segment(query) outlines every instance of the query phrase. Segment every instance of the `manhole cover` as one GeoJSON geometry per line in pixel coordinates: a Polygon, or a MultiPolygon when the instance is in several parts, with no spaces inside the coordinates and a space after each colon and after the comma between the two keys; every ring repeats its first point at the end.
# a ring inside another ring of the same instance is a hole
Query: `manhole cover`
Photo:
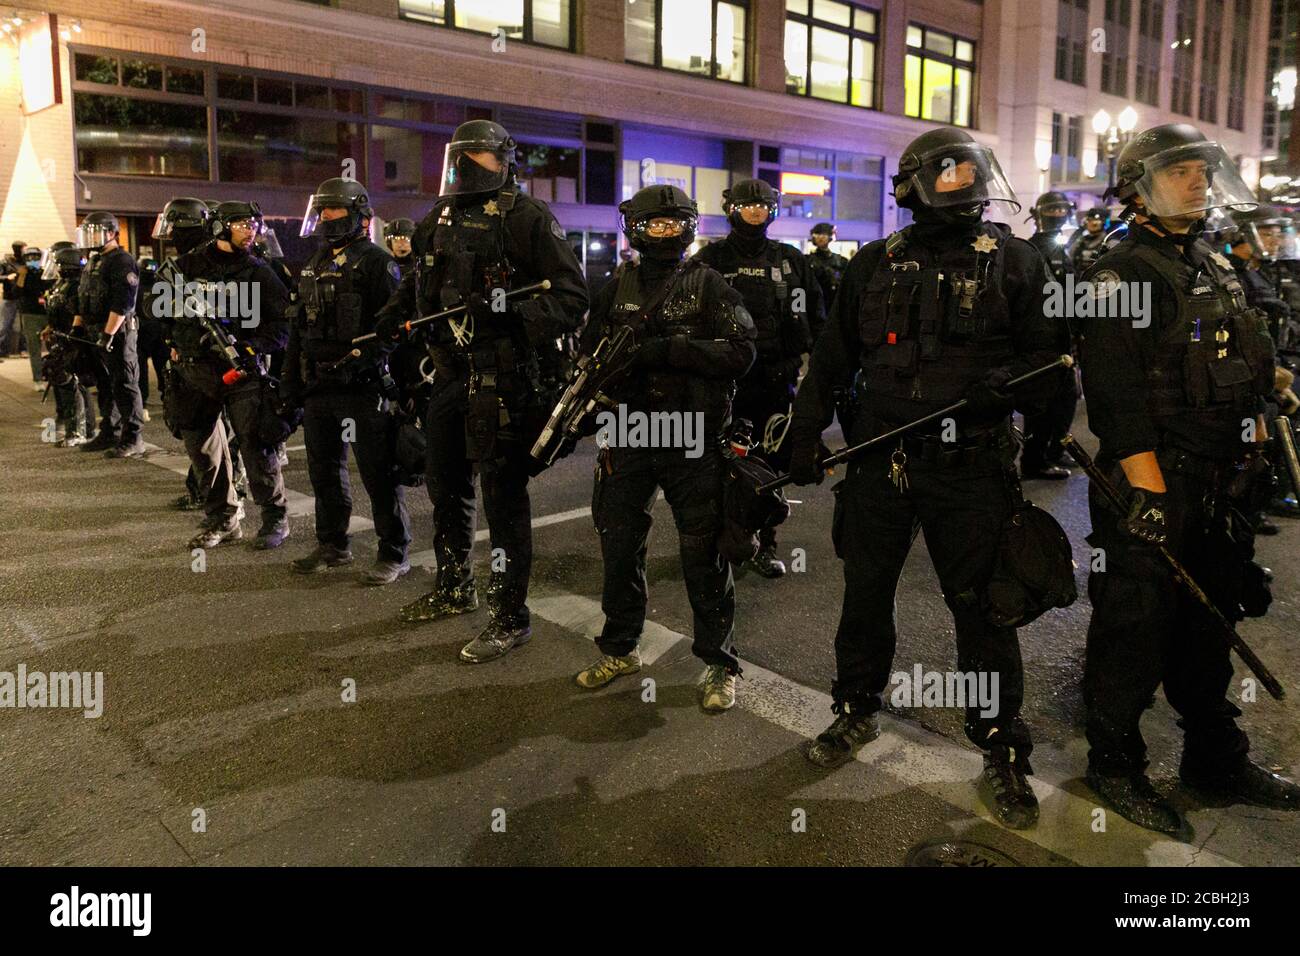
{"type": "Polygon", "coordinates": [[[910,850],[905,861],[907,866],[920,867],[1015,867],[1020,865],[1016,860],[996,849],[979,843],[963,840],[949,840],[919,845],[910,850]]]}

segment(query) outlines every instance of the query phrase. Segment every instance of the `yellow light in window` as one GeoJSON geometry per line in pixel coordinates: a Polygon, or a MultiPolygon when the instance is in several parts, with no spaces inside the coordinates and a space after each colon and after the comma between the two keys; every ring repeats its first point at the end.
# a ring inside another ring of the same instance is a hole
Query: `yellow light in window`
{"type": "Polygon", "coordinates": [[[817,175],[788,172],[782,172],[780,191],[784,194],[791,195],[824,196],[829,192],[831,184],[827,178],[817,175]]]}

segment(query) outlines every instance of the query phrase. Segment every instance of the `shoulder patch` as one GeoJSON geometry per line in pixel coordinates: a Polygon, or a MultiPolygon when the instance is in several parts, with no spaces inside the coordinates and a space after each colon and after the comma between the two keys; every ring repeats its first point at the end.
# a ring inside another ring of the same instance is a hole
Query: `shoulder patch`
{"type": "Polygon", "coordinates": [[[566,232],[556,219],[552,218],[550,222],[550,229],[553,235],[558,239],[563,240],[567,240],[566,232]]]}
{"type": "Polygon", "coordinates": [[[401,279],[400,268],[394,260],[389,259],[387,263],[387,272],[394,280],[400,282],[401,279]]]}
{"type": "Polygon", "coordinates": [[[1120,275],[1113,270],[1103,269],[1090,276],[1093,298],[1104,298],[1110,296],[1122,282],[1120,275]]]}
{"type": "Polygon", "coordinates": [[[129,285],[134,286],[138,284],[138,275],[134,271],[126,273],[126,280],[129,285]]]}

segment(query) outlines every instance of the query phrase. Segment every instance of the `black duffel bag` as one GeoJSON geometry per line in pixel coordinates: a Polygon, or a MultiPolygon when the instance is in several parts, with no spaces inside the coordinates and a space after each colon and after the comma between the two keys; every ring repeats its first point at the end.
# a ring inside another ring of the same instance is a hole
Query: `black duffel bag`
{"type": "Polygon", "coordinates": [[[1048,610],[1071,606],[1078,597],[1070,542],[1063,529],[1051,515],[1022,498],[1018,476],[1008,475],[1012,490],[1013,508],[1001,531],[997,563],[986,593],[985,620],[996,626],[1020,627],[1034,621],[1048,610]]]}
{"type": "Polygon", "coordinates": [[[753,558],[759,551],[759,531],[779,526],[789,516],[790,507],[780,487],[761,494],[757,489],[777,477],[767,464],[757,457],[738,455],[727,445],[723,453],[728,468],[724,483],[722,525],[717,541],[718,552],[733,564],[741,564],[753,558]]]}

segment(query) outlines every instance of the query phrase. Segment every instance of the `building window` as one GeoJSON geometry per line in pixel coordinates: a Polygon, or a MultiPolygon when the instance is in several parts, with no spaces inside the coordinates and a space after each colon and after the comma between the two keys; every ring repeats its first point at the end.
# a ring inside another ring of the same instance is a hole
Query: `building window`
{"type": "Polygon", "coordinates": [[[1104,18],[1106,48],[1102,55],[1101,72],[1101,88],[1103,92],[1127,98],[1129,94],[1129,40],[1131,25],[1131,0],[1106,0],[1104,18]]]}
{"type": "Polygon", "coordinates": [[[1082,181],[1083,116],[1069,116],[1054,112],[1052,119],[1052,147],[1050,171],[1050,181],[1054,184],[1073,183],[1082,181]]]}
{"type": "Polygon", "coordinates": [[[1160,62],[1163,50],[1163,28],[1164,6],[1163,0],[1141,0],[1139,18],[1139,39],[1136,69],[1136,96],[1139,101],[1151,105],[1159,105],[1160,62]]]}
{"type": "Polygon", "coordinates": [[[971,126],[974,70],[974,43],[956,36],[913,24],[908,26],[907,37],[908,52],[905,61],[905,115],[962,126],[971,126]]]}
{"type": "Polygon", "coordinates": [[[506,38],[571,50],[574,45],[574,20],[572,14],[573,0],[398,0],[401,18],[494,35],[501,31],[506,38]]]}
{"type": "Polygon", "coordinates": [[[1224,25],[1224,0],[1205,0],[1205,16],[1201,44],[1202,56],[1198,103],[1198,116],[1203,122],[1218,123],[1218,108],[1219,74],[1221,62],[1221,43],[1224,25]]]}
{"type": "Polygon", "coordinates": [[[1244,0],[1238,0],[1234,9],[1234,19],[1229,72],[1229,87],[1227,109],[1227,124],[1229,128],[1241,131],[1245,129],[1245,92],[1247,81],[1251,18],[1250,5],[1244,0]]]}
{"type": "Polygon", "coordinates": [[[758,176],[781,191],[781,217],[806,220],[811,223],[826,221],[879,223],[882,219],[883,177],[883,159],[878,156],[790,147],[783,148],[759,146],[758,176]]]}
{"type": "Polygon", "coordinates": [[[209,176],[207,109],[203,106],[84,92],[74,92],[75,142],[79,172],[115,175],[159,176],[207,180],[209,176]]]}
{"type": "Polygon", "coordinates": [[[627,0],[625,15],[625,56],[629,61],[744,84],[746,80],[746,22],[749,0],[627,0]]]}
{"type": "Polygon", "coordinates": [[[877,12],[836,0],[786,0],[785,55],[787,92],[870,108],[875,108],[875,73],[877,30],[877,12]]]}
{"type": "Polygon", "coordinates": [[[1056,79],[1080,85],[1085,85],[1085,57],[1087,41],[1088,0],[1058,0],[1057,44],[1055,70],[1056,79]]]}
{"type": "Polygon", "coordinates": [[[1192,98],[1197,10],[1197,0],[1178,0],[1174,38],[1171,44],[1173,64],[1171,79],[1171,111],[1188,116],[1192,116],[1192,98]]]}

